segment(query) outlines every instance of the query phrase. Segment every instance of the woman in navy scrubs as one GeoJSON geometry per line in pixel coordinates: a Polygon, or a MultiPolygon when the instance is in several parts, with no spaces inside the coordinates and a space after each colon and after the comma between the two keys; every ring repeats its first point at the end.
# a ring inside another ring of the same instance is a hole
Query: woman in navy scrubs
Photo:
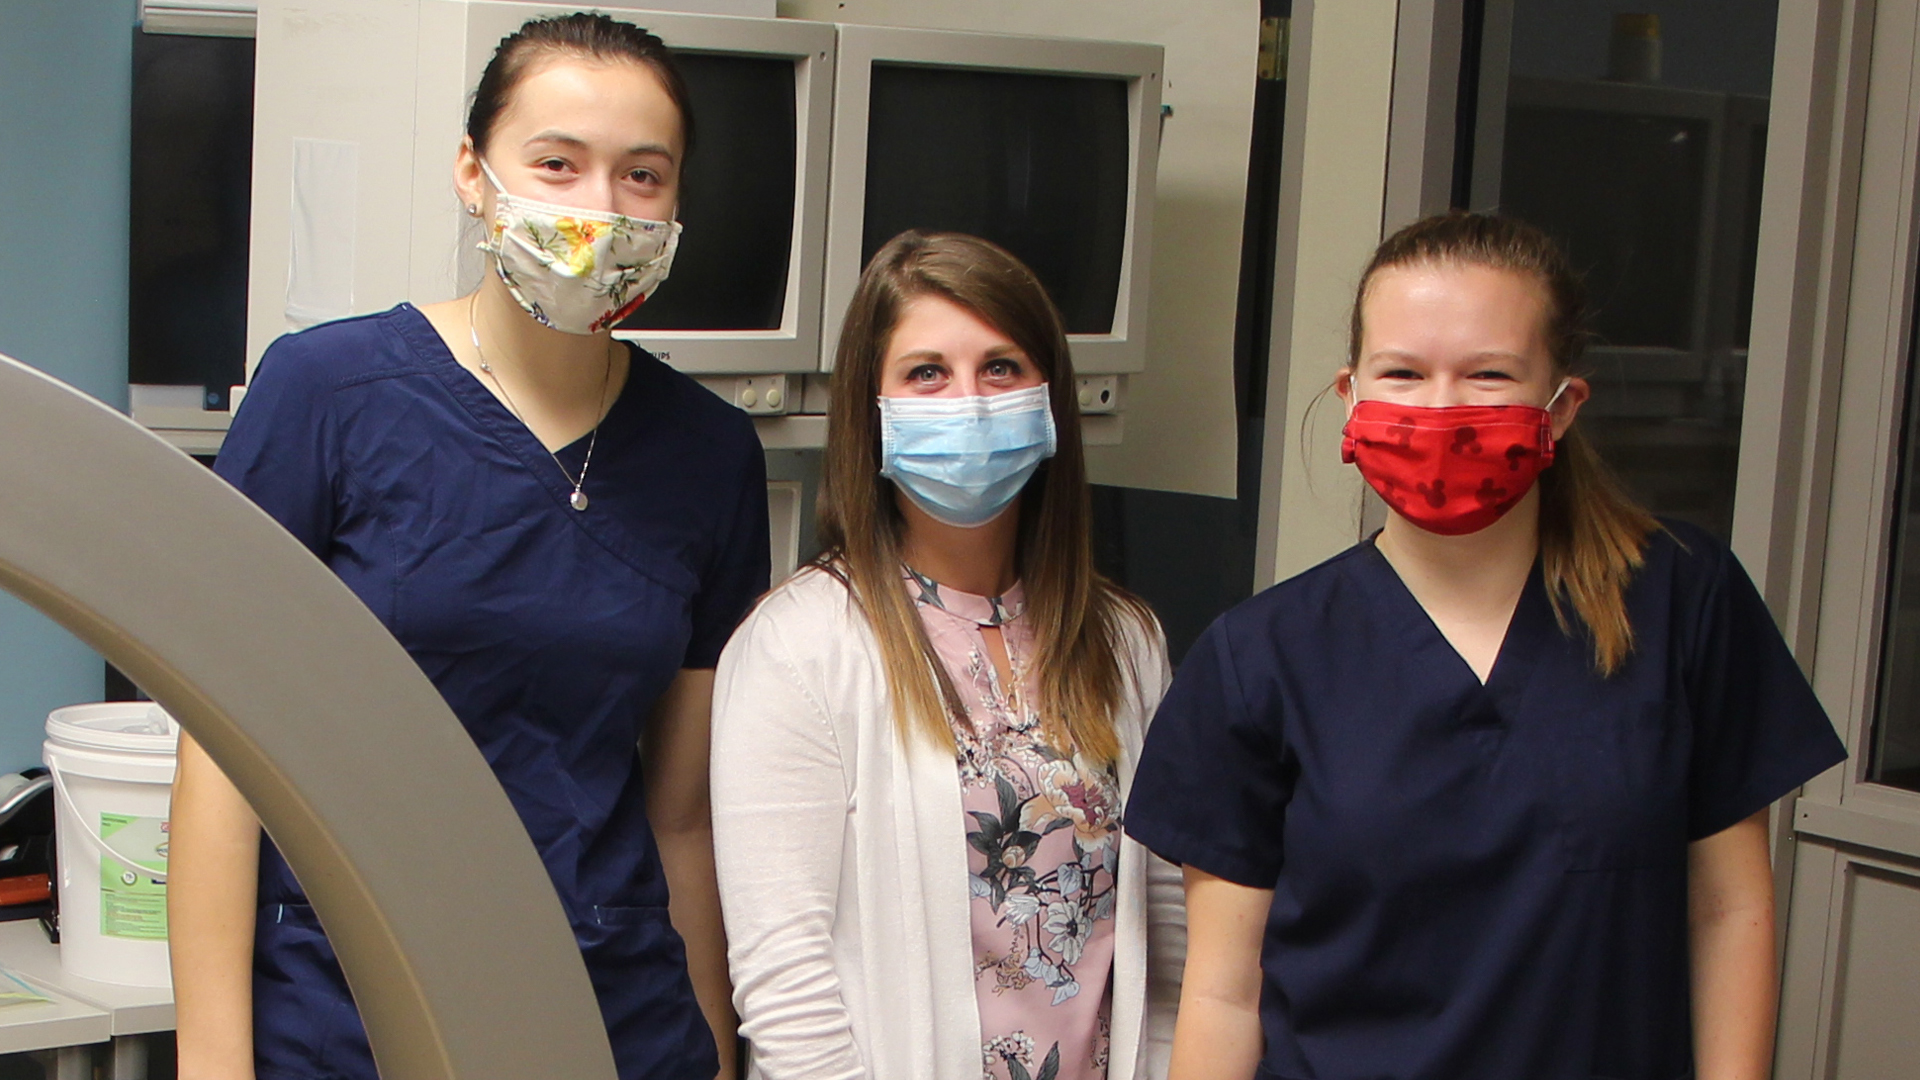
{"type": "MultiPolygon", "coordinates": [[[[598,15],[535,21],[504,41],[480,82],[454,172],[466,211],[485,222],[490,271],[474,296],[329,324],[283,338],[266,352],[216,467],[332,567],[408,649],[473,736],[526,824],[574,926],[624,1080],[705,1080],[733,1073],[733,1031],[707,809],[707,724],[714,666],[730,631],[769,578],[763,456],[747,417],[609,330],[665,276],[680,229],[672,222],[690,131],[683,86],[658,38],[598,15]]],[[[185,739],[173,813],[172,908],[182,1076],[373,1080],[374,1064],[340,969],[297,881],[236,792],[199,749],[185,739]]],[[[433,805],[431,777],[422,778],[421,806],[433,805]]]]}
{"type": "Polygon", "coordinates": [[[1582,295],[1564,259],[1541,233],[1510,219],[1456,213],[1415,223],[1383,243],[1361,280],[1350,357],[1335,386],[1348,408],[1347,453],[1391,510],[1375,537],[1229,611],[1190,650],[1152,727],[1128,805],[1127,831],[1186,870],[1190,939],[1172,1075],[1183,1080],[1576,1080],[1760,1080],[1769,1075],[1776,999],[1766,808],[1845,753],[1746,574],[1722,544],[1695,528],[1653,519],[1624,496],[1572,425],[1589,388],[1569,373],[1580,352],[1582,295]]]}

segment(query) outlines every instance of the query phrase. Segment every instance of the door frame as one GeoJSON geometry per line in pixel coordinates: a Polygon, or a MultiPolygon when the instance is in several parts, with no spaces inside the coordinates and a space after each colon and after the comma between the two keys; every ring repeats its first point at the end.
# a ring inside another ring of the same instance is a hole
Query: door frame
{"type": "Polygon", "coordinates": [[[1891,557],[1890,530],[1898,489],[1901,444],[1920,268],[1920,0],[1829,1],[1816,28],[1823,43],[1835,206],[1850,204],[1845,215],[1830,213],[1831,239],[1821,272],[1808,284],[1825,290],[1826,321],[1817,338],[1835,351],[1810,376],[1800,435],[1800,504],[1791,507],[1784,492],[1773,509],[1800,519],[1779,550],[1769,583],[1782,588],[1797,649],[1851,754],[1849,761],[1808,783],[1793,812],[1795,858],[1785,936],[1781,1026],[1775,1076],[1811,1080],[1839,1075],[1855,892],[1864,874],[1920,890],[1920,794],[1867,781],[1882,658],[1891,557]]]}

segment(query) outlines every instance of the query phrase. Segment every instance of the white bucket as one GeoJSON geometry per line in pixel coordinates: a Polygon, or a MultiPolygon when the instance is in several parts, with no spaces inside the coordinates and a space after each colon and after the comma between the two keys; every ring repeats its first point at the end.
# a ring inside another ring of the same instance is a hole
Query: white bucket
{"type": "Polygon", "coordinates": [[[143,702],[74,705],[56,710],[47,719],[44,759],[54,780],[62,966],[70,974],[103,982],[148,987],[171,986],[166,929],[165,889],[169,807],[179,726],[159,706],[143,702]]]}

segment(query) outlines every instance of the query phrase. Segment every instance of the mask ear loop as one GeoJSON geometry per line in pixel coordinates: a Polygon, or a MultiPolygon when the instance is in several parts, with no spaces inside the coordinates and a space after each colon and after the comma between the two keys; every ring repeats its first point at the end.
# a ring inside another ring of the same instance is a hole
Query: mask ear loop
{"type": "Polygon", "coordinates": [[[1354,464],[1357,459],[1357,448],[1353,437],[1350,432],[1350,427],[1359,402],[1357,384],[1357,375],[1351,368],[1346,373],[1348,379],[1349,391],[1347,398],[1347,415],[1342,432],[1342,461],[1346,464],[1354,464]]]}
{"type": "MultiPolygon", "coordinates": [[[[504,242],[504,236],[496,237],[499,232],[498,223],[504,200],[513,198],[498,179],[485,159],[473,148],[474,156],[486,180],[494,190],[496,203],[491,220],[484,221],[481,240],[474,246],[491,257],[493,268],[503,282],[512,288],[497,243],[504,242]]],[[[477,205],[472,212],[475,217],[480,217],[477,205]]],[[[470,138],[466,146],[473,147],[470,138]]]]}
{"type": "MultiPolygon", "coordinates": [[[[469,139],[467,145],[473,152],[484,178],[494,191],[495,201],[493,220],[488,222],[486,235],[478,246],[481,250],[498,255],[491,242],[495,223],[499,217],[503,199],[509,200],[513,198],[507,191],[484,157],[476,150],[469,139]]],[[[477,218],[479,214],[477,204],[473,211],[477,218]]]]}
{"type": "Polygon", "coordinates": [[[485,177],[494,189],[497,196],[505,195],[511,197],[505,188],[484,158],[480,158],[476,150],[476,158],[485,177]]]}
{"type": "Polygon", "coordinates": [[[1571,377],[1565,377],[1542,410],[1539,444],[1543,468],[1552,464],[1556,457],[1557,443],[1553,433],[1554,418],[1551,411],[1571,382],[1571,377]]]}

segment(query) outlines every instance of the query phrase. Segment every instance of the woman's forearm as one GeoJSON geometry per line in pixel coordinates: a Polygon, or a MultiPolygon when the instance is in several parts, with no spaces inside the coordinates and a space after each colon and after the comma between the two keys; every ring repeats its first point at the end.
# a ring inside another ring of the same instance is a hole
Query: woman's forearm
{"type": "Polygon", "coordinates": [[[737,1075],[737,1018],[732,1003],[732,987],[728,971],[727,942],[721,915],[715,871],[711,822],[706,827],[659,833],[656,838],[670,890],[669,912],[672,924],[685,943],[690,978],[699,1004],[713,1032],[721,1062],[720,1077],[730,1080],[737,1075]]]}
{"type": "Polygon", "coordinates": [[[1251,1080],[1263,1054],[1264,1040],[1259,1014],[1259,1000],[1263,979],[1260,962],[1264,927],[1273,891],[1243,886],[1189,866],[1184,870],[1187,922],[1187,954],[1169,1080],[1251,1080]]]}
{"type": "Polygon", "coordinates": [[[1183,996],[1176,1026],[1169,1080],[1246,1080],[1254,1076],[1262,1055],[1263,1039],[1257,1007],[1248,1009],[1243,1003],[1223,1000],[1189,992],[1183,996]]]}
{"type": "Polygon", "coordinates": [[[189,736],[180,736],[179,763],[170,812],[167,903],[178,1044],[178,1075],[184,1080],[253,1080],[251,973],[260,835],[257,819],[239,792],[189,736]]]}
{"type": "Polygon", "coordinates": [[[1766,812],[1691,845],[1689,873],[1690,942],[1696,1075],[1701,1080],[1764,1080],[1771,1075],[1777,999],[1777,990],[1771,874],[1767,847],[1766,812]]]}
{"type": "Polygon", "coordinates": [[[713,1032],[721,1063],[720,1080],[737,1077],[737,1017],[734,1011],[716,874],[709,772],[714,671],[683,669],[654,708],[641,746],[648,814],[668,884],[670,920],[685,944],[690,978],[697,1000],[713,1032]]]}

